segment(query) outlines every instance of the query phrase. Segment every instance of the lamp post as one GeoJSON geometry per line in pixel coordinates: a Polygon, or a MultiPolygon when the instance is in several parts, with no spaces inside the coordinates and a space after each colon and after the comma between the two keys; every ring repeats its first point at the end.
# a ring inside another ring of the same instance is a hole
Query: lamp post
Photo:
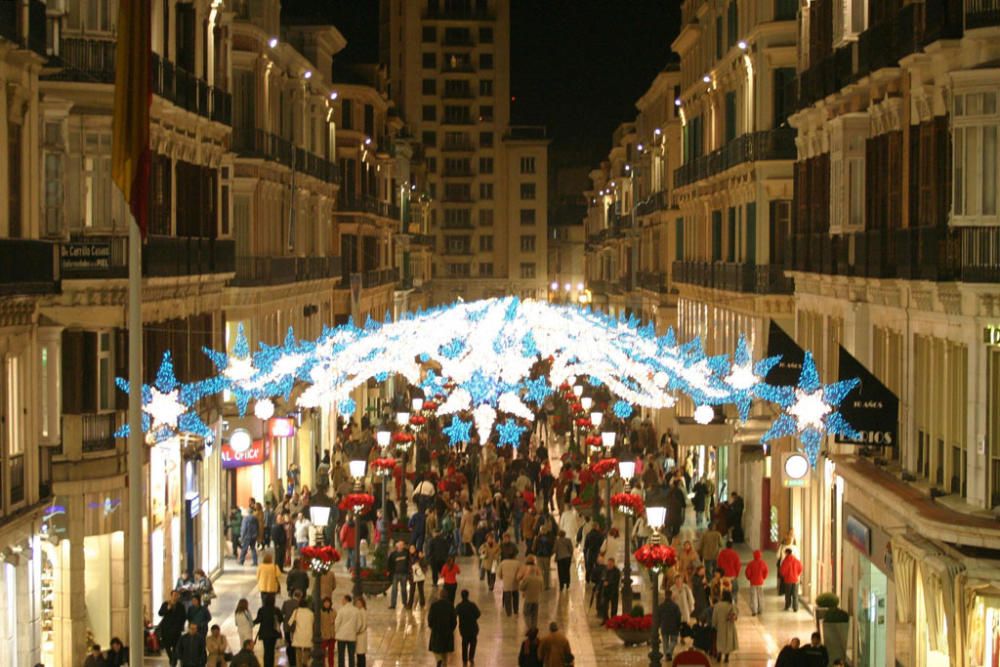
{"type": "MultiPolygon", "coordinates": [[[[652,612],[653,620],[651,640],[651,649],[649,653],[650,667],[661,667],[662,654],[660,650],[660,641],[658,617],[659,593],[658,594],[658,568],[651,568],[650,573],[652,588],[652,612]]],[[[665,522],[666,506],[657,505],[647,505],[646,510],[647,523],[653,531],[648,544],[655,545],[663,543],[663,537],[660,531],[665,522]]]]}
{"type": "MultiPolygon", "coordinates": [[[[633,601],[631,575],[631,525],[632,519],[630,513],[625,513],[625,543],[622,584],[622,604],[624,610],[631,610],[633,601]]],[[[625,493],[631,493],[631,483],[635,470],[635,461],[618,461],[619,473],[625,484],[625,493]]]]}
{"type": "MultiPolygon", "coordinates": [[[[402,452],[402,474],[400,500],[400,515],[403,522],[407,522],[407,504],[406,481],[408,458],[409,443],[401,443],[397,446],[402,452]]],[[[410,416],[409,412],[398,412],[396,415],[396,422],[400,433],[404,433],[406,426],[409,422],[410,416]]]]}
{"type": "MultiPolygon", "coordinates": [[[[615,443],[616,434],[612,431],[604,431],[601,435],[605,457],[610,457],[613,448],[615,443]]],[[[611,488],[611,475],[606,478],[605,494],[607,518],[608,522],[608,530],[610,531],[612,524],[612,513],[610,504],[611,488]]]]}
{"type": "MultiPolygon", "coordinates": [[[[314,571],[314,577],[312,601],[312,608],[314,617],[313,630],[312,667],[324,667],[325,659],[323,645],[321,623],[321,584],[320,580],[321,575],[318,571],[314,571]]],[[[331,511],[331,500],[324,494],[316,494],[310,498],[309,513],[310,520],[315,530],[315,546],[321,546],[324,541],[325,530],[328,524],[331,511]]]]}
{"type": "MultiPolygon", "coordinates": [[[[381,498],[383,529],[380,538],[380,544],[384,546],[388,546],[389,538],[390,523],[387,511],[388,506],[387,489],[388,478],[392,473],[391,469],[384,474],[381,474],[381,498]]],[[[376,433],[376,441],[383,456],[386,454],[388,446],[391,440],[391,432],[385,430],[381,430],[376,433]]]]}
{"type": "MultiPolygon", "coordinates": [[[[353,570],[353,595],[356,597],[362,594],[360,571],[360,551],[361,527],[361,515],[356,505],[352,510],[355,521],[355,538],[353,570]]],[[[363,493],[363,479],[366,471],[367,461],[362,459],[358,459],[349,461],[349,467],[350,473],[355,482],[354,489],[355,493],[363,493]]]]}

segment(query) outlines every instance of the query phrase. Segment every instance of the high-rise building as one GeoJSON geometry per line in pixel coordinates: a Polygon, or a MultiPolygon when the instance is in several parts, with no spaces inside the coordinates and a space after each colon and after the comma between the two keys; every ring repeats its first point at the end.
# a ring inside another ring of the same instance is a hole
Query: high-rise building
{"type": "Polygon", "coordinates": [[[547,284],[547,140],[543,128],[510,126],[510,9],[508,0],[381,0],[380,23],[383,62],[387,65],[390,95],[424,147],[427,170],[428,232],[437,238],[432,268],[434,301],[441,303],[460,297],[471,299],[508,294],[544,297],[547,284]]]}

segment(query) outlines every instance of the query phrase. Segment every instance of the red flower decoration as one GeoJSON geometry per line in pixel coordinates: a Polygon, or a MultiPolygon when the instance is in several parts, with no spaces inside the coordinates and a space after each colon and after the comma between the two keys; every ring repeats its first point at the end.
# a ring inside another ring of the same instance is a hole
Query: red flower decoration
{"type": "Polygon", "coordinates": [[[646,544],[635,551],[633,555],[636,561],[647,568],[660,570],[672,566],[676,563],[676,553],[674,549],[666,545],[658,544],[656,545],[646,544]]]}
{"type": "Polygon", "coordinates": [[[365,493],[351,493],[344,497],[338,506],[341,511],[354,511],[358,513],[365,513],[374,505],[375,499],[373,495],[365,493]]]}
{"type": "Polygon", "coordinates": [[[427,423],[427,419],[421,415],[411,415],[409,422],[410,424],[416,426],[422,426],[427,423]]]}
{"type": "MultiPolygon", "coordinates": [[[[585,500],[579,496],[575,496],[571,501],[571,505],[578,507],[586,506],[588,507],[593,504],[593,499],[585,500]]],[[[602,501],[598,497],[598,506],[603,505],[602,501]]]]}
{"type": "Polygon", "coordinates": [[[580,471],[579,478],[580,483],[583,487],[594,482],[595,476],[590,467],[585,467],[580,471]]]}
{"type": "Polygon", "coordinates": [[[305,569],[320,573],[325,573],[331,568],[332,564],[340,560],[339,552],[331,546],[308,546],[301,549],[300,553],[302,565],[305,569]]]}
{"type": "Polygon", "coordinates": [[[576,419],[576,423],[578,427],[585,428],[591,428],[591,421],[588,416],[584,416],[576,419]]]}
{"type": "Polygon", "coordinates": [[[377,475],[386,476],[392,473],[396,466],[396,459],[392,458],[375,458],[372,463],[371,466],[377,475]]]}
{"type": "Polygon", "coordinates": [[[609,618],[604,624],[606,628],[614,630],[651,631],[653,622],[651,613],[643,616],[620,615],[609,618]]]}
{"type": "Polygon", "coordinates": [[[582,404],[578,402],[575,402],[570,405],[570,410],[575,413],[580,413],[584,412],[582,404]]]}
{"type": "Polygon", "coordinates": [[[601,436],[597,435],[590,435],[586,437],[585,442],[586,445],[594,447],[603,447],[603,442],[601,436]]]}
{"type": "Polygon", "coordinates": [[[438,406],[437,402],[431,401],[425,401],[422,407],[423,411],[428,412],[432,412],[437,410],[438,406]]]}
{"type": "Polygon", "coordinates": [[[405,432],[399,432],[394,434],[392,438],[393,442],[398,444],[405,443],[409,443],[413,442],[415,438],[414,438],[413,434],[405,432]]]}
{"type": "Polygon", "coordinates": [[[614,458],[605,458],[593,463],[590,467],[591,472],[597,477],[610,477],[614,475],[617,470],[618,459],[614,458]]]}
{"type": "Polygon", "coordinates": [[[611,505],[618,511],[633,517],[640,516],[644,511],[644,503],[641,497],[637,495],[629,493],[618,493],[611,496],[611,505]]]}

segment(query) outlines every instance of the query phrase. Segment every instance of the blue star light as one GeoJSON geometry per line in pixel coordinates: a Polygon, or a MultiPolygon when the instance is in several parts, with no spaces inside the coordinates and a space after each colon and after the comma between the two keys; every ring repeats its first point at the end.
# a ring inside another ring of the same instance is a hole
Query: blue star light
{"type": "MultiPolygon", "coordinates": [[[[214,433],[201,419],[197,414],[190,411],[190,407],[196,403],[199,398],[195,385],[185,385],[178,382],[175,375],[170,351],[165,353],[153,385],[142,385],[142,418],[141,427],[144,433],[148,433],[154,442],[161,442],[181,433],[188,433],[199,436],[210,442],[214,439],[214,433]]],[[[116,378],[116,385],[127,394],[131,385],[125,378],[116,378]]],[[[127,437],[129,433],[129,425],[125,425],[116,433],[116,437],[127,437]]]]}
{"type": "Polygon", "coordinates": [[[526,427],[521,425],[513,419],[509,418],[507,420],[499,424],[496,428],[498,436],[498,445],[503,446],[509,444],[515,446],[519,444],[522,433],[526,430],[526,427]]]}
{"type": "Polygon", "coordinates": [[[533,403],[537,406],[541,405],[549,395],[553,393],[553,389],[549,385],[547,380],[544,376],[534,379],[529,379],[525,381],[525,394],[524,398],[528,401],[533,403]]]}
{"type": "Polygon", "coordinates": [[[615,402],[613,409],[615,416],[622,420],[626,420],[632,415],[633,409],[629,403],[625,401],[620,400],[615,402]]]}
{"type": "Polygon", "coordinates": [[[442,429],[443,433],[448,436],[450,445],[454,446],[460,443],[466,443],[470,441],[472,422],[463,420],[453,416],[449,426],[442,429]]]}
{"type": "Polygon", "coordinates": [[[345,398],[338,403],[338,412],[343,415],[350,417],[355,413],[357,405],[353,398],[345,398]]]}

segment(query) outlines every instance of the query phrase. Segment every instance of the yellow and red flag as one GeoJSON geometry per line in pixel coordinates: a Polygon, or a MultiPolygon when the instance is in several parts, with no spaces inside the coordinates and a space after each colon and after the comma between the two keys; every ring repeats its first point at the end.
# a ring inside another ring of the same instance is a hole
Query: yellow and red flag
{"type": "Polygon", "coordinates": [[[151,0],[120,0],[117,28],[116,63],[112,136],[112,178],[123,194],[144,238],[146,234],[147,225],[151,154],[150,149],[150,109],[152,93],[151,32],[151,0]]]}

